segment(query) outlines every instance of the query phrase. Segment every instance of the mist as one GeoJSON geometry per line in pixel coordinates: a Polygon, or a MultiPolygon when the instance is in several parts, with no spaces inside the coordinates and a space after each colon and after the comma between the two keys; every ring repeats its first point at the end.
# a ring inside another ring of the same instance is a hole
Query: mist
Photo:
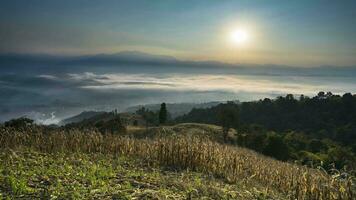
{"type": "Polygon", "coordinates": [[[202,62],[180,61],[170,57],[140,56],[136,53],[130,56],[126,53],[113,56],[101,56],[73,58],[49,57],[20,57],[1,59],[0,82],[0,121],[5,121],[17,117],[26,116],[34,119],[39,123],[49,124],[57,123],[62,119],[88,110],[109,111],[115,109],[122,111],[131,106],[164,102],[171,103],[181,103],[185,102],[196,103],[231,100],[248,101],[264,98],[272,98],[291,93],[297,96],[301,94],[312,96],[320,91],[329,91],[339,94],[347,92],[355,92],[356,84],[354,77],[356,73],[356,68],[346,67],[295,68],[287,66],[261,65],[233,65],[215,62],[202,62]]]}

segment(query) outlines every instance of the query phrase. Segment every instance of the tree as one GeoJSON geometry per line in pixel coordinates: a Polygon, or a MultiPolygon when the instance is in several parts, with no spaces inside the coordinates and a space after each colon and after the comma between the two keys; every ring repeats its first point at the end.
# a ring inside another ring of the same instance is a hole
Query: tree
{"type": "Polygon", "coordinates": [[[331,147],[328,151],[327,163],[330,164],[334,164],[337,169],[340,169],[346,165],[350,167],[352,166],[352,163],[355,163],[355,159],[352,154],[352,152],[345,148],[343,148],[339,146],[336,147],[332,148],[331,147]]]}
{"type": "Polygon", "coordinates": [[[266,140],[266,145],[264,148],[263,152],[264,154],[269,156],[274,157],[279,160],[287,160],[289,157],[289,150],[288,146],[284,143],[283,138],[275,133],[271,133],[273,134],[269,134],[266,140]]]}
{"type": "Polygon", "coordinates": [[[29,126],[32,126],[34,122],[34,120],[24,117],[20,117],[22,118],[13,119],[4,123],[5,127],[21,128],[25,128],[29,126]]]}
{"type": "Polygon", "coordinates": [[[146,133],[148,130],[149,125],[152,125],[157,123],[157,114],[152,111],[149,111],[151,110],[144,108],[146,107],[143,107],[136,111],[136,114],[141,115],[144,120],[145,120],[146,128],[146,133]]]}
{"type": "Polygon", "coordinates": [[[326,149],[326,148],[322,141],[321,141],[317,139],[313,139],[309,142],[308,147],[308,148],[311,152],[316,153],[326,149]]]}
{"type": "Polygon", "coordinates": [[[226,104],[221,105],[221,108],[218,113],[219,123],[222,127],[224,142],[227,142],[228,135],[229,129],[235,127],[235,129],[238,125],[238,110],[236,105],[232,102],[229,102],[226,104]]]}
{"type": "Polygon", "coordinates": [[[160,108],[159,115],[159,124],[165,124],[167,120],[167,111],[166,104],[164,103],[162,103],[160,108]]]}
{"type": "Polygon", "coordinates": [[[101,120],[95,123],[95,127],[103,134],[111,133],[112,134],[119,134],[117,133],[125,134],[127,131],[126,127],[122,121],[121,120],[119,116],[116,117],[110,120],[106,121],[105,120],[101,120]]]}
{"type": "Polygon", "coordinates": [[[317,94],[317,98],[320,99],[325,99],[326,97],[326,96],[325,92],[321,91],[317,94]]]}

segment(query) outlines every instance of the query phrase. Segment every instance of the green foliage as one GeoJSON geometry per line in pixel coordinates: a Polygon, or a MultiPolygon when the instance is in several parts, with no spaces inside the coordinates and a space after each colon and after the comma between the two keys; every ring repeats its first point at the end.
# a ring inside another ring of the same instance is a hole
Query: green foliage
{"type": "Polygon", "coordinates": [[[320,166],[324,168],[328,166],[325,164],[324,164],[326,160],[325,156],[315,154],[311,152],[305,151],[301,151],[299,152],[298,153],[298,157],[301,164],[311,166],[315,165],[316,166],[320,166]]]}
{"type": "Polygon", "coordinates": [[[354,156],[350,150],[337,146],[338,147],[330,148],[327,153],[328,157],[327,158],[327,162],[331,164],[334,164],[336,168],[340,169],[344,167],[349,167],[347,168],[353,167],[355,163],[353,161],[354,156]]]}
{"type": "MultiPolygon", "coordinates": [[[[266,98],[262,100],[242,103],[233,105],[238,108],[231,108],[239,117],[240,128],[246,126],[257,124],[262,126],[266,129],[278,132],[285,132],[291,130],[305,133],[314,137],[326,137],[340,142],[346,144],[352,144],[356,142],[356,96],[347,93],[342,96],[334,95],[330,93],[319,92],[318,95],[312,98],[301,96],[299,100],[290,94],[283,97],[279,97],[273,100],[266,98]]],[[[177,122],[190,122],[214,124],[221,124],[217,114],[223,111],[230,103],[218,105],[210,108],[200,109],[194,109],[189,113],[176,119],[177,122]]],[[[235,127],[239,127],[237,123],[235,127]]]]}
{"type": "Polygon", "coordinates": [[[266,155],[274,157],[280,160],[287,160],[289,157],[289,151],[288,147],[284,142],[282,137],[274,133],[269,133],[266,139],[266,145],[264,146],[263,153],[266,155]]]}
{"type": "MultiPolygon", "coordinates": [[[[74,129],[78,129],[82,131],[89,131],[94,130],[98,131],[103,134],[125,134],[127,130],[126,127],[124,123],[121,119],[120,115],[117,114],[117,111],[114,110],[114,111],[106,113],[106,112],[96,115],[94,117],[82,120],[83,121],[68,124],[63,127],[60,127],[60,129],[69,130],[74,129]]],[[[48,129],[48,126],[44,128],[48,129]]]]}
{"type": "Polygon", "coordinates": [[[342,95],[335,95],[330,92],[320,92],[314,97],[310,98],[302,95],[297,100],[292,94],[271,99],[266,98],[262,100],[249,102],[220,104],[210,108],[198,109],[194,109],[189,113],[176,119],[177,122],[188,122],[205,123],[221,125],[225,131],[231,127],[237,129],[237,139],[236,143],[241,146],[250,148],[281,160],[298,160],[304,163],[305,157],[300,151],[306,151],[320,155],[325,154],[329,157],[325,162],[335,162],[336,168],[341,168],[345,165],[356,170],[356,158],[355,154],[356,146],[356,96],[349,93],[342,95]],[[334,147],[344,152],[345,157],[335,153],[336,150],[331,151],[334,147]],[[275,136],[272,137],[267,134],[270,131],[275,132],[275,136]]]}
{"type": "Polygon", "coordinates": [[[113,134],[122,133],[126,133],[126,128],[123,124],[119,116],[116,117],[107,121],[102,120],[95,123],[94,125],[102,134],[106,134],[108,133],[113,134]]]}
{"type": "Polygon", "coordinates": [[[307,147],[310,151],[314,153],[317,152],[321,152],[326,150],[327,148],[325,144],[321,141],[317,139],[313,139],[308,143],[308,147],[307,147]]]}
{"type": "MultiPolygon", "coordinates": [[[[24,149],[20,151],[0,152],[0,169],[5,169],[7,170],[0,170],[0,199],[113,199],[118,200],[141,199],[185,199],[189,198],[198,199],[255,199],[262,195],[263,187],[257,184],[230,184],[222,179],[212,178],[202,173],[194,172],[189,170],[175,171],[166,170],[158,166],[154,166],[142,159],[123,157],[117,157],[110,154],[94,154],[76,153],[72,154],[56,153],[42,153],[34,151],[30,149],[24,149]]],[[[271,190],[268,193],[264,194],[266,198],[281,199],[278,192],[271,190]]]]}
{"type": "Polygon", "coordinates": [[[23,117],[20,118],[14,119],[13,119],[4,123],[5,127],[10,127],[19,129],[21,128],[25,128],[33,125],[34,123],[35,122],[31,119],[23,117]]]}
{"type": "Polygon", "coordinates": [[[307,148],[307,143],[310,139],[305,135],[303,133],[291,131],[292,132],[285,133],[284,136],[284,141],[286,144],[290,149],[290,151],[294,152],[298,152],[307,148]]]}
{"type": "Polygon", "coordinates": [[[146,124],[146,128],[148,128],[148,126],[157,125],[158,123],[158,118],[157,113],[154,112],[149,110],[144,107],[141,107],[140,109],[136,111],[136,114],[140,115],[145,120],[146,124]]]}
{"type": "Polygon", "coordinates": [[[235,129],[238,125],[238,110],[234,103],[232,102],[228,102],[222,109],[221,108],[217,114],[217,115],[219,122],[218,122],[222,127],[223,137],[225,142],[227,142],[228,135],[229,129],[235,127],[235,129]]]}

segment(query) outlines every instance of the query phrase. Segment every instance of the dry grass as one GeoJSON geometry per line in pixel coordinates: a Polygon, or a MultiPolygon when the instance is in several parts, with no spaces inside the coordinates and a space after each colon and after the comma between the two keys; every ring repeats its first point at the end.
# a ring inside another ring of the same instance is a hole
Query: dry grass
{"type": "Polygon", "coordinates": [[[152,140],[146,139],[135,139],[113,135],[103,135],[93,132],[80,132],[75,130],[67,132],[40,133],[32,132],[31,134],[18,132],[5,129],[1,130],[0,141],[1,148],[8,149],[16,149],[24,146],[42,152],[69,152],[98,153],[137,156],[144,158],[151,162],[166,166],[172,166],[176,168],[190,169],[221,177],[232,183],[238,183],[252,181],[256,181],[264,185],[267,191],[270,189],[277,189],[291,199],[356,199],[356,188],[352,177],[339,178],[329,175],[322,171],[287,163],[280,162],[266,157],[249,150],[216,143],[209,140],[193,137],[163,137],[152,140]]]}
{"type": "Polygon", "coordinates": [[[173,200],[200,199],[217,199],[221,200],[236,199],[252,200],[259,199],[265,199],[282,200],[286,198],[277,192],[265,191],[263,187],[257,183],[243,184],[227,183],[224,179],[218,178],[202,173],[196,172],[189,170],[175,170],[164,167],[149,165],[149,162],[142,162],[142,159],[136,158],[131,158],[109,154],[91,153],[40,153],[27,148],[16,150],[11,150],[0,152],[0,176],[0,199],[10,197],[14,199],[114,199],[124,200],[137,199],[169,199],[173,200]]]}
{"type": "MultiPolygon", "coordinates": [[[[182,123],[177,125],[169,126],[149,127],[147,130],[145,127],[131,127],[133,126],[127,128],[127,135],[132,136],[136,138],[155,138],[180,135],[181,136],[189,136],[187,137],[195,136],[203,138],[221,143],[224,143],[224,139],[222,133],[222,128],[219,126],[209,124],[189,123],[182,123]]],[[[229,141],[236,141],[236,131],[231,128],[228,135],[229,141]]]]}

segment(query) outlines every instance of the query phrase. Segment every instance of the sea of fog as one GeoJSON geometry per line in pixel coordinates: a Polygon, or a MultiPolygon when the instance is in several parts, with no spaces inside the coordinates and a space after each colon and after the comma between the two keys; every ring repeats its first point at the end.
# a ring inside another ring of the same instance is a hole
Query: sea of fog
{"type": "Polygon", "coordinates": [[[165,102],[173,103],[190,102],[200,103],[204,102],[233,100],[248,101],[267,97],[272,98],[290,93],[297,96],[301,94],[312,96],[321,91],[328,91],[339,94],[347,92],[356,93],[356,68],[341,68],[331,67],[309,68],[295,68],[268,66],[232,68],[234,67],[174,66],[127,65],[113,66],[47,66],[32,66],[10,67],[2,66],[0,70],[0,121],[22,116],[27,116],[35,119],[39,122],[47,124],[55,123],[62,119],[79,113],[85,110],[108,110],[117,109],[122,111],[131,106],[142,104],[151,104],[165,102]]]}

